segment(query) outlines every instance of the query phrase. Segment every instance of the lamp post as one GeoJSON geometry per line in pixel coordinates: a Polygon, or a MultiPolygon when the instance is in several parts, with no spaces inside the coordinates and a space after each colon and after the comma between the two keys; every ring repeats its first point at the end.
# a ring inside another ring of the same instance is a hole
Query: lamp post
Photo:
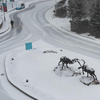
{"type": "Polygon", "coordinates": [[[14,0],[10,0],[11,4],[12,4],[12,8],[13,8],[13,4],[14,0]]]}
{"type": "Polygon", "coordinates": [[[55,15],[56,13],[57,8],[56,10],[57,7],[57,1],[55,0],[55,15]]]}
{"type": "Polygon", "coordinates": [[[13,0],[12,2],[12,9],[13,7],[13,0]]]}
{"type": "Polygon", "coordinates": [[[2,0],[3,9],[4,15],[4,21],[6,21],[5,15],[4,6],[4,0],[2,0]]]}

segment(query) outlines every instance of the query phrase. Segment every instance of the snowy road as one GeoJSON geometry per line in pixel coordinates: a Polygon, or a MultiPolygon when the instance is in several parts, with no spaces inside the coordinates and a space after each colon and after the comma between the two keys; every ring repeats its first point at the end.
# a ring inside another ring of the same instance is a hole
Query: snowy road
{"type": "MultiPolygon", "coordinates": [[[[15,26],[17,27],[19,25],[19,27],[18,27],[19,28],[12,31],[14,32],[10,32],[8,37],[12,37],[12,33],[14,37],[9,40],[6,41],[0,44],[0,54],[2,54],[2,53],[10,50],[15,48],[19,46],[22,46],[26,43],[24,42],[28,42],[33,41],[31,42],[37,41],[41,39],[46,42],[50,44],[57,46],[55,47],[60,47],[66,49],[91,57],[98,59],[100,59],[100,48],[99,46],[100,44],[92,42],[87,40],[81,39],[78,37],[73,36],[66,33],[62,32],[61,31],[57,29],[46,21],[45,16],[46,11],[54,5],[54,1],[47,1],[49,2],[38,3],[30,5],[30,9],[29,7],[26,11],[19,14],[17,13],[13,14],[12,19],[13,17],[15,22],[16,22],[15,26]],[[22,24],[18,25],[21,19],[22,24]],[[18,15],[20,18],[20,19],[16,16],[18,15]],[[31,9],[33,10],[30,10],[31,9]]],[[[23,94],[13,87],[7,80],[7,79],[5,75],[0,78],[1,79],[1,83],[9,95],[16,99],[21,100],[30,100],[32,99],[28,97],[23,94]]],[[[1,73],[5,73],[5,71],[3,67],[2,68],[0,72],[1,73]]],[[[11,98],[7,98],[3,100],[12,100],[11,98]]],[[[5,92],[0,92],[3,93],[5,96],[5,92]]],[[[4,91],[2,88],[2,87],[0,88],[4,91]]],[[[1,60],[4,61],[4,59],[1,60]]]]}

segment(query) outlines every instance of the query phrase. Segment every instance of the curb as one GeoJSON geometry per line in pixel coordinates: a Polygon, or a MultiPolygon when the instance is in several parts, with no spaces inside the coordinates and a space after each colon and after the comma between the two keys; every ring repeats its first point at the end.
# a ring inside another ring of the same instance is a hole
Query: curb
{"type": "MultiPolygon", "coordinates": [[[[3,30],[5,31],[0,32],[0,37],[1,37],[7,34],[6,32],[10,30],[10,25],[9,21],[5,24],[8,24],[7,29],[3,30]]],[[[10,19],[9,18],[9,20],[10,20],[10,19]]]]}
{"type": "Polygon", "coordinates": [[[7,29],[2,32],[0,32],[0,34],[2,34],[9,30],[9,26],[7,29]]]}
{"type": "Polygon", "coordinates": [[[8,53],[4,59],[4,68],[6,77],[9,83],[14,87],[21,92],[34,100],[38,100],[38,99],[30,95],[19,88],[10,81],[7,74],[6,68],[6,64],[7,56],[9,55],[8,53]]]}

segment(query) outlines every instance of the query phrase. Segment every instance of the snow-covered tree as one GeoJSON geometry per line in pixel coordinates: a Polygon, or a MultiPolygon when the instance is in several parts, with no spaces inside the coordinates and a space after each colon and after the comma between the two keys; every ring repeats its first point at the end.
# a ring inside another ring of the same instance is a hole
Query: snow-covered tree
{"type": "Polygon", "coordinates": [[[84,4],[83,6],[84,2],[83,4],[84,0],[69,0],[68,3],[68,5],[69,17],[72,18],[73,21],[80,21],[85,18],[86,14],[84,8],[84,4]]]}
{"type": "Polygon", "coordinates": [[[66,0],[62,0],[58,2],[55,6],[55,11],[54,9],[55,16],[60,17],[66,17],[67,13],[66,8],[66,3],[65,5],[66,0]]]}
{"type": "Polygon", "coordinates": [[[97,0],[96,4],[93,4],[91,8],[91,13],[90,26],[92,26],[94,30],[94,34],[97,38],[99,36],[100,38],[100,0],[97,0]]]}

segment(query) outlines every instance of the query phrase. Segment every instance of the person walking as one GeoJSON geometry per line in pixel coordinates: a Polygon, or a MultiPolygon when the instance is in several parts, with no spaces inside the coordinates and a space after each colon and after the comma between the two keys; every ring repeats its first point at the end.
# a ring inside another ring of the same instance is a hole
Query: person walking
{"type": "Polygon", "coordinates": [[[11,24],[11,28],[14,28],[14,21],[12,19],[10,22],[11,24]]]}

